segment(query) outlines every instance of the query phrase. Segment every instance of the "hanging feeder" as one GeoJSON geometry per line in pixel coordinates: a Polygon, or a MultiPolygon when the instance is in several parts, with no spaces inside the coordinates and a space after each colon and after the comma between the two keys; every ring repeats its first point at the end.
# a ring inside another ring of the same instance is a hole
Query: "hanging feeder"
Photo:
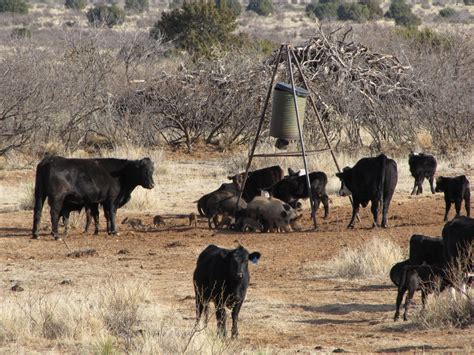
{"type": "MultiPolygon", "coordinates": [[[[299,139],[297,116],[294,103],[293,90],[291,84],[277,82],[273,91],[272,116],[270,126],[270,136],[277,138],[276,147],[280,149],[285,148],[289,141],[299,139]]],[[[306,103],[306,97],[310,94],[307,90],[299,87],[295,87],[298,111],[300,122],[304,122],[304,118],[306,103]]]]}

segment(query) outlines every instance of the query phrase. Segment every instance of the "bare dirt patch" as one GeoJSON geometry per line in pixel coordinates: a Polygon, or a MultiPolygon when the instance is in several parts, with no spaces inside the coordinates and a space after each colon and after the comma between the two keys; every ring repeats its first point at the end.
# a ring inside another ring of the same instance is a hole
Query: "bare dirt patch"
{"type": "MultiPolygon", "coordinates": [[[[362,222],[353,230],[345,230],[351,211],[347,203],[332,207],[330,218],[321,222],[320,230],[286,234],[232,233],[207,230],[205,221],[200,220],[197,228],[183,228],[183,219],[168,219],[166,230],[137,231],[121,225],[120,235],[111,237],[102,232],[99,236],[85,235],[74,229],[65,239],[70,251],[62,241],[54,241],[45,230],[40,241],[30,239],[32,212],[12,212],[0,214],[0,260],[1,264],[0,295],[12,293],[10,280],[19,280],[26,293],[50,288],[51,292],[80,295],[99,289],[104,281],[112,275],[122,282],[140,281],[151,290],[151,303],[172,308],[187,327],[192,326],[194,319],[194,296],[192,276],[197,256],[209,243],[231,248],[237,240],[250,250],[259,250],[263,257],[257,266],[251,265],[251,284],[241,313],[239,346],[243,348],[293,351],[332,351],[336,349],[359,352],[470,351],[473,345],[472,325],[466,329],[416,330],[392,322],[396,292],[388,277],[347,280],[333,277],[324,265],[345,247],[355,247],[376,237],[388,239],[406,249],[410,235],[417,233],[434,236],[440,235],[443,224],[443,204],[442,195],[425,195],[411,199],[404,195],[395,196],[390,215],[390,229],[372,229],[368,208],[361,213],[362,222]],[[98,253],[79,258],[67,257],[71,251],[94,250],[98,253]],[[66,279],[71,281],[67,288],[57,286],[66,279]]],[[[309,229],[311,222],[307,215],[303,225],[309,229]]],[[[28,349],[40,351],[39,344],[32,344],[28,349]]],[[[210,327],[215,329],[215,321],[211,318],[210,327]]],[[[147,220],[147,215],[133,214],[147,220]]]]}

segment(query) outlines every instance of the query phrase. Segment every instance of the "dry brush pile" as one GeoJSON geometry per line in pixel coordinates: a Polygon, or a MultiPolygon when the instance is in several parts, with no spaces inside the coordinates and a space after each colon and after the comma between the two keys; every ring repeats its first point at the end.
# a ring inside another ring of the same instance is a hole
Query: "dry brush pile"
{"type": "MultiPolygon", "coordinates": [[[[61,43],[46,49],[31,42],[9,43],[11,51],[1,53],[0,64],[2,79],[0,83],[0,156],[16,150],[41,154],[51,142],[57,143],[59,153],[85,149],[111,148],[126,144],[149,147],[183,146],[191,153],[199,143],[225,149],[251,141],[266,92],[274,57],[264,60],[254,53],[246,52],[229,53],[217,60],[191,60],[181,54],[171,53],[158,41],[152,40],[143,32],[122,34],[97,30],[78,34],[72,30],[65,33],[61,43]]],[[[340,30],[325,34],[321,30],[296,52],[313,91],[331,140],[338,148],[371,146],[376,151],[383,149],[385,143],[413,148],[421,131],[426,132],[438,146],[428,147],[444,151],[454,143],[468,145],[474,133],[472,98],[472,83],[474,56],[472,38],[463,34],[444,35],[442,42],[401,35],[393,30],[379,28],[377,42],[369,32],[365,38],[374,48],[358,43],[354,38],[359,35],[340,30]]],[[[306,117],[306,136],[310,146],[317,147],[323,144],[322,135],[312,112],[308,109],[306,117]]],[[[270,106],[264,130],[268,128],[270,106]]],[[[286,80],[282,70],[279,80],[286,80]]]]}
{"type": "MultiPolygon", "coordinates": [[[[468,78],[473,74],[474,51],[466,46],[466,41],[472,43],[468,36],[438,34],[432,31],[416,33],[415,40],[404,33],[390,32],[381,29],[380,36],[386,40],[385,45],[402,48],[380,48],[376,50],[354,40],[351,31],[339,28],[327,35],[322,31],[303,45],[295,48],[296,57],[302,68],[311,88],[317,95],[318,104],[334,141],[339,144],[344,141],[352,147],[360,147],[364,145],[363,138],[364,131],[370,135],[373,147],[379,152],[387,142],[412,147],[416,145],[417,135],[426,131],[439,142],[468,144],[474,133],[473,108],[469,104],[469,96],[473,88],[468,78]],[[405,64],[396,56],[403,53],[405,64]],[[406,52],[410,55],[409,61],[406,60],[406,52]]],[[[369,32],[366,37],[374,36],[369,32]]]]}

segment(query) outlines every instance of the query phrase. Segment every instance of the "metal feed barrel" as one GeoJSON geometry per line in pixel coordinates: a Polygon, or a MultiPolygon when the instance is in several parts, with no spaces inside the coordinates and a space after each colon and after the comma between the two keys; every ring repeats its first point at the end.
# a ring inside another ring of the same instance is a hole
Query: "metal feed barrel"
{"type": "MultiPolygon", "coordinates": [[[[291,85],[286,83],[278,82],[273,91],[272,114],[270,129],[270,136],[285,140],[295,140],[299,138],[296,113],[294,105],[293,92],[291,85]]],[[[306,90],[299,87],[295,87],[297,99],[298,112],[300,116],[300,123],[303,124],[306,104],[306,98],[310,93],[306,90]]]]}

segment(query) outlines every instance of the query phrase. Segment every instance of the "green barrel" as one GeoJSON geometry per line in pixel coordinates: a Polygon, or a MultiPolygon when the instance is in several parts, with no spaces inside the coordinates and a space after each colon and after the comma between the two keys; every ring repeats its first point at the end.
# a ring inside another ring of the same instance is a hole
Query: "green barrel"
{"type": "MultiPolygon", "coordinates": [[[[270,129],[270,136],[286,140],[295,140],[299,138],[296,113],[294,105],[293,92],[291,84],[289,84],[278,82],[273,91],[272,114],[270,129]]],[[[298,111],[301,125],[303,126],[306,103],[306,98],[309,94],[307,90],[299,87],[295,87],[297,96],[298,111]]]]}

